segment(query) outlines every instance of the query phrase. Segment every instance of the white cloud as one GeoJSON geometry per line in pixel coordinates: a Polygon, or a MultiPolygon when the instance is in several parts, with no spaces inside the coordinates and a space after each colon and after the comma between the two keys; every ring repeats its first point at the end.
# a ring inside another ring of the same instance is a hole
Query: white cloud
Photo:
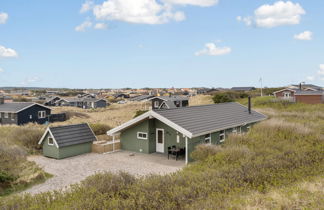
{"type": "Polygon", "coordinates": [[[205,43],[205,48],[195,53],[196,56],[205,55],[216,56],[228,54],[231,52],[231,48],[229,47],[217,47],[215,43],[207,43],[206,45],[205,43]]]}
{"type": "Polygon", "coordinates": [[[87,20],[85,21],[79,25],[75,27],[75,31],[82,32],[84,32],[86,29],[91,27],[92,26],[92,22],[87,20]]]}
{"type": "Polygon", "coordinates": [[[0,68],[0,73],[5,71],[4,70],[4,69],[0,68]]]}
{"type": "Polygon", "coordinates": [[[258,8],[254,12],[254,16],[242,17],[238,16],[237,20],[246,23],[247,26],[254,25],[257,27],[271,28],[279,26],[288,25],[295,25],[300,23],[302,14],[303,15],[307,13],[305,11],[299,3],[294,3],[290,1],[285,2],[283,1],[276,1],[273,5],[265,4],[258,8]]]}
{"type": "Polygon", "coordinates": [[[6,48],[6,47],[0,45],[0,58],[3,57],[17,57],[18,55],[16,51],[10,48],[6,48]]]}
{"type": "Polygon", "coordinates": [[[312,40],[313,33],[310,31],[305,31],[299,34],[294,35],[294,39],[301,40],[312,40]]]}
{"type": "Polygon", "coordinates": [[[8,18],[9,17],[7,13],[0,12],[0,24],[5,24],[7,22],[8,18]]]}
{"type": "Polygon", "coordinates": [[[93,10],[94,2],[90,0],[87,0],[86,2],[82,4],[80,11],[80,13],[85,13],[91,10],[92,8],[93,10]]]}
{"type": "Polygon", "coordinates": [[[94,27],[94,28],[99,30],[106,29],[107,28],[107,24],[103,23],[96,23],[94,27]]]}
{"type": "Polygon", "coordinates": [[[165,2],[171,4],[185,5],[189,5],[205,7],[209,7],[215,5],[220,1],[218,0],[162,0],[165,2]]]}
{"type": "Polygon", "coordinates": [[[150,24],[161,24],[166,23],[172,20],[181,21],[185,19],[185,16],[183,12],[176,11],[175,13],[172,9],[172,6],[164,4],[160,4],[155,0],[107,0],[100,5],[96,5],[93,10],[94,15],[97,20],[117,20],[131,23],[150,24]]]}
{"type": "Polygon", "coordinates": [[[308,76],[307,75],[306,80],[310,81],[314,81],[315,80],[315,76],[308,76]]]}
{"type": "Polygon", "coordinates": [[[27,85],[33,83],[39,82],[40,80],[40,78],[36,76],[32,77],[29,77],[25,79],[25,80],[20,83],[22,85],[27,85]]]}
{"type": "Polygon", "coordinates": [[[320,71],[319,69],[318,74],[324,76],[324,64],[320,64],[320,71]]]}

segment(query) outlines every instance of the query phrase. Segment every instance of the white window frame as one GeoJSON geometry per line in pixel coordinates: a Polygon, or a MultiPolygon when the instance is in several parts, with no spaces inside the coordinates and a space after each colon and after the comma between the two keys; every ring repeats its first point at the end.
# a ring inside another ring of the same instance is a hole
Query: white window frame
{"type": "Polygon", "coordinates": [[[38,111],[38,117],[39,119],[43,119],[46,118],[46,111],[38,111]]]}
{"type": "Polygon", "coordinates": [[[48,144],[49,146],[53,146],[54,144],[54,138],[52,137],[48,137],[48,144]],[[53,143],[51,145],[50,140],[51,138],[53,143]]]}
{"type": "Polygon", "coordinates": [[[204,138],[204,143],[207,144],[211,144],[211,133],[207,134],[206,134],[204,138]],[[205,137],[208,135],[209,135],[209,137],[205,137]],[[208,141],[209,142],[206,141],[207,139],[208,141]]]}
{"type": "Polygon", "coordinates": [[[148,138],[148,133],[144,132],[137,132],[137,139],[147,140],[148,138]],[[144,135],[143,134],[147,137],[145,137],[139,135],[144,135]]]}
{"type": "Polygon", "coordinates": [[[7,112],[4,113],[4,118],[7,119],[9,118],[9,113],[7,112]]]}
{"type": "Polygon", "coordinates": [[[227,131],[224,130],[220,131],[219,136],[219,142],[224,142],[226,138],[226,132],[227,131]],[[220,138],[223,137],[223,139],[220,138]],[[223,132],[223,133],[222,134],[222,132],[223,132]]]}
{"type": "Polygon", "coordinates": [[[159,108],[159,101],[155,100],[157,101],[154,101],[154,108],[159,108]]]}
{"type": "Polygon", "coordinates": [[[291,98],[291,92],[284,92],[284,98],[291,98]]]}

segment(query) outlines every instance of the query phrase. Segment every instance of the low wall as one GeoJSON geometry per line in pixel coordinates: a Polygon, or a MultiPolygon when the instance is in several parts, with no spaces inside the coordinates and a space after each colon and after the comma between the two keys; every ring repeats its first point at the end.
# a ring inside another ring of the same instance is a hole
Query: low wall
{"type": "Polygon", "coordinates": [[[92,148],[92,152],[95,153],[105,153],[112,152],[120,150],[120,142],[121,141],[117,140],[113,143],[112,141],[107,142],[105,141],[99,141],[93,142],[92,148]]]}

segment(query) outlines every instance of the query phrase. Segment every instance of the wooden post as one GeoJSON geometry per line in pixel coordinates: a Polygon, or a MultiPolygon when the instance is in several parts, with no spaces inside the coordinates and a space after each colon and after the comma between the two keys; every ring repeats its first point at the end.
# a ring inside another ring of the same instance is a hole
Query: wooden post
{"type": "Polygon", "coordinates": [[[188,162],[188,137],[185,137],[185,143],[186,147],[185,156],[185,163],[187,166],[188,162]]]}
{"type": "Polygon", "coordinates": [[[113,153],[115,150],[115,135],[113,135],[113,153]]]}

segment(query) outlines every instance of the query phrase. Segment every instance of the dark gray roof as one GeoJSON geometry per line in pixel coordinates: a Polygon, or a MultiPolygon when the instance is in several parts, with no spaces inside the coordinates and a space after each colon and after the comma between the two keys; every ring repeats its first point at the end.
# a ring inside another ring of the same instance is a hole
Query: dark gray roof
{"type": "Polygon", "coordinates": [[[324,95],[324,91],[303,91],[297,90],[295,93],[295,95],[324,95]]]}
{"type": "Polygon", "coordinates": [[[83,98],[82,101],[87,102],[95,102],[103,100],[103,101],[108,102],[104,99],[100,98],[83,98]]]}
{"type": "Polygon", "coordinates": [[[174,103],[173,101],[164,101],[161,106],[163,106],[165,102],[166,106],[170,109],[175,108],[177,108],[174,103]]]}
{"type": "Polygon", "coordinates": [[[260,113],[253,111],[249,115],[248,108],[244,106],[237,103],[232,102],[230,103],[214,104],[210,105],[196,106],[180,108],[172,109],[155,110],[153,111],[161,115],[174,123],[190,132],[195,136],[201,135],[216,131],[243,125],[249,123],[257,122],[263,120],[267,118],[266,116],[260,113]]]}
{"type": "Polygon", "coordinates": [[[254,87],[233,87],[230,89],[237,91],[248,91],[253,90],[256,88],[254,87]]]}
{"type": "Polygon", "coordinates": [[[11,102],[13,103],[8,103],[0,104],[0,112],[11,112],[15,113],[19,112],[24,109],[30,106],[35,105],[39,105],[39,106],[41,105],[31,102],[11,102]]]}
{"type": "Polygon", "coordinates": [[[141,95],[134,97],[129,100],[131,101],[140,101],[149,99],[155,97],[152,95],[141,95]]]}
{"type": "Polygon", "coordinates": [[[182,101],[189,100],[188,97],[179,96],[173,95],[175,96],[158,96],[155,98],[159,98],[165,101],[182,101]]]}
{"type": "Polygon", "coordinates": [[[59,147],[64,147],[79,144],[95,141],[96,139],[89,125],[84,123],[85,124],[66,125],[68,126],[51,127],[49,128],[51,132],[59,147]]]}
{"type": "MultiPolygon", "coordinates": [[[[302,84],[302,88],[310,88],[318,90],[322,90],[323,88],[324,87],[316,86],[318,85],[308,84],[302,84]]],[[[293,84],[292,86],[296,87],[294,88],[299,88],[300,85],[299,84],[295,85],[293,84]]]]}

